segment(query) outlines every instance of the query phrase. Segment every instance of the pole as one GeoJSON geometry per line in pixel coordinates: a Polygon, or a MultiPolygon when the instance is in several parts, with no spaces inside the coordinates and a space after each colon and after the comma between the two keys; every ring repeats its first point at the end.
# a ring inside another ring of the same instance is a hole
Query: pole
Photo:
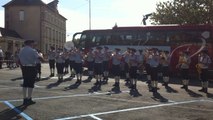
{"type": "Polygon", "coordinates": [[[89,30],[91,30],[91,0],[89,0],[89,30]]]}

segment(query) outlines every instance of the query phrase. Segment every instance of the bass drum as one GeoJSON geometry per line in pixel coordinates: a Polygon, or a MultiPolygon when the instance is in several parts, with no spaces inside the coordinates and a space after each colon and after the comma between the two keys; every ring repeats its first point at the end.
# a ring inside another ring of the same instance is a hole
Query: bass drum
{"type": "Polygon", "coordinates": [[[70,50],[74,48],[74,45],[72,41],[68,41],[64,44],[64,48],[68,50],[70,50]]]}

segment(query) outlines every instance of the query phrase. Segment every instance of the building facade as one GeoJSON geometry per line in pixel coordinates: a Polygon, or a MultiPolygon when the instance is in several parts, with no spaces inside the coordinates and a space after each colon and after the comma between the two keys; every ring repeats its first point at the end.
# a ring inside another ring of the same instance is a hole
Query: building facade
{"type": "Polygon", "coordinates": [[[5,28],[8,29],[16,31],[23,39],[31,39],[36,41],[37,43],[37,48],[41,50],[44,54],[49,50],[50,46],[54,46],[56,48],[62,48],[64,44],[66,41],[66,18],[59,14],[57,7],[58,3],[58,0],[54,0],[51,2],[47,4],[44,3],[40,0],[13,0],[3,6],[5,9],[5,28]]]}

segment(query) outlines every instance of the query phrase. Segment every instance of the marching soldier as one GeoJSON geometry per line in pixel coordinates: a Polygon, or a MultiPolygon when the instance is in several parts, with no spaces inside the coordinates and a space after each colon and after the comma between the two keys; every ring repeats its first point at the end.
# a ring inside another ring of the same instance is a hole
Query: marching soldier
{"type": "MultiPolygon", "coordinates": [[[[37,75],[36,79],[39,80],[41,80],[41,60],[39,59],[37,59],[36,63],[37,75]]],[[[37,50],[38,54],[40,58],[43,58],[43,55],[40,50],[37,50]]]]}
{"type": "Polygon", "coordinates": [[[50,71],[50,77],[53,77],[55,73],[55,60],[56,52],[54,47],[52,46],[51,45],[49,52],[48,51],[48,56],[50,71]]]}
{"type": "Polygon", "coordinates": [[[36,70],[36,60],[39,59],[43,60],[39,55],[37,51],[34,49],[35,43],[33,40],[27,40],[24,42],[25,46],[20,50],[19,57],[23,78],[23,105],[26,105],[35,104],[34,100],[33,102],[32,99],[32,94],[34,86],[37,71],[36,70]]]}
{"type": "Polygon", "coordinates": [[[63,49],[58,48],[56,55],[56,65],[58,77],[58,82],[62,82],[63,80],[63,75],[65,60],[65,55],[62,50],[63,49]]]}
{"type": "Polygon", "coordinates": [[[130,88],[132,89],[136,89],[137,81],[137,75],[138,61],[138,56],[134,53],[137,51],[133,48],[132,47],[130,56],[129,61],[129,66],[130,80],[131,85],[130,88]]]}
{"type": "Polygon", "coordinates": [[[68,67],[69,69],[69,58],[68,51],[65,51],[64,55],[65,53],[65,59],[64,70],[64,74],[68,74],[69,72],[68,67]]]}
{"type": "Polygon", "coordinates": [[[198,68],[196,69],[199,69],[201,82],[202,89],[198,90],[201,92],[208,93],[208,68],[211,63],[211,60],[209,56],[208,57],[208,52],[207,50],[203,50],[198,58],[198,62],[197,66],[198,68]]]}
{"type": "Polygon", "coordinates": [[[101,85],[101,81],[103,72],[103,55],[101,51],[102,49],[102,47],[96,47],[96,51],[94,53],[95,58],[94,59],[94,69],[96,81],[95,85],[101,85]]]}
{"type": "Polygon", "coordinates": [[[144,57],[145,62],[143,63],[145,63],[145,67],[147,79],[147,84],[149,84],[150,86],[151,82],[151,75],[150,64],[150,60],[152,59],[150,59],[152,55],[151,56],[151,52],[148,48],[145,52],[144,57]]]}
{"type": "Polygon", "coordinates": [[[151,91],[155,93],[156,93],[158,88],[157,89],[158,83],[158,69],[160,62],[160,60],[158,52],[156,48],[153,48],[152,52],[151,53],[151,54],[148,59],[149,59],[150,68],[151,74],[151,87],[152,87],[151,91]]]}
{"type": "Polygon", "coordinates": [[[69,53],[69,58],[70,72],[70,77],[75,77],[74,71],[75,65],[75,49],[71,49],[69,53]]]}
{"type": "Polygon", "coordinates": [[[126,83],[127,85],[130,81],[129,70],[129,66],[128,62],[129,64],[130,50],[132,49],[128,48],[127,49],[123,54],[124,64],[124,68],[126,79],[126,83]]]}
{"type": "Polygon", "coordinates": [[[111,51],[108,50],[110,49],[106,46],[104,47],[103,56],[103,78],[104,76],[103,80],[104,80],[106,84],[108,82],[109,70],[109,62],[111,55],[111,51]]]}
{"type": "Polygon", "coordinates": [[[180,88],[187,90],[188,90],[189,78],[189,68],[191,61],[190,57],[189,56],[189,52],[187,51],[183,51],[185,52],[180,52],[179,61],[176,67],[179,68],[180,68],[180,72],[182,80],[182,82],[183,86],[180,88]]]}
{"type": "Polygon", "coordinates": [[[138,68],[139,78],[141,79],[143,74],[144,68],[144,57],[143,50],[139,50],[138,59],[138,68]]]}
{"type": "Polygon", "coordinates": [[[82,51],[78,48],[77,50],[76,48],[75,57],[75,69],[74,67],[75,70],[77,79],[76,84],[81,84],[83,71],[83,58],[84,56],[82,51]]]}
{"type": "Polygon", "coordinates": [[[164,53],[163,51],[161,55],[161,59],[160,63],[162,67],[163,81],[164,83],[163,84],[166,88],[168,86],[169,80],[169,67],[170,61],[169,52],[168,51],[164,51],[164,53]]]}
{"type": "Polygon", "coordinates": [[[112,72],[114,76],[115,80],[115,84],[112,86],[119,87],[120,78],[121,70],[120,66],[121,62],[122,55],[120,53],[120,49],[119,48],[115,48],[115,52],[112,56],[112,72]]]}
{"type": "Polygon", "coordinates": [[[87,52],[86,58],[85,58],[87,62],[88,74],[88,79],[92,79],[93,78],[94,64],[94,57],[93,50],[91,47],[88,53],[87,52]]]}

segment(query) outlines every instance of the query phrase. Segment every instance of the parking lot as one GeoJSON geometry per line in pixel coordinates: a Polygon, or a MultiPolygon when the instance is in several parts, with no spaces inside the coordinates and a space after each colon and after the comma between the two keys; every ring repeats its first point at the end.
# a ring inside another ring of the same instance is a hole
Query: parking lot
{"type": "Polygon", "coordinates": [[[209,94],[198,92],[200,88],[198,80],[191,80],[190,86],[188,91],[181,89],[180,81],[174,78],[170,80],[173,83],[166,88],[159,83],[159,89],[157,94],[154,94],[148,90],[148,86],[144,80],[140,80],[137,86],[138,90],[132,91],[126,86],[124,80],[121,80],[120,88],[113,87],[114,81],[111,77],[109,83],[98,87],[94,85],[95,79],[88,81],[87,76],[83,76],[83,80],[81,84],[75,84],[77,78],[70,78],[69,75],[65,75],[62,83],[57,83],[57,76],[49,78],[49,69],[47,64],[42,64],[42,80],[36,83],[33,95],[34,96],[33,100],[36,101],[36,104],[25,107],[22,106],[22,90],[21,86],[22,80],[20,68],[12,69],[5,68],[0,70],[0,120],[52,120],[68,120],[72,119],[81,120],[155,120],[208,120],[212,120],[213,116],[213,83],[210,82],[209,94]]]}

